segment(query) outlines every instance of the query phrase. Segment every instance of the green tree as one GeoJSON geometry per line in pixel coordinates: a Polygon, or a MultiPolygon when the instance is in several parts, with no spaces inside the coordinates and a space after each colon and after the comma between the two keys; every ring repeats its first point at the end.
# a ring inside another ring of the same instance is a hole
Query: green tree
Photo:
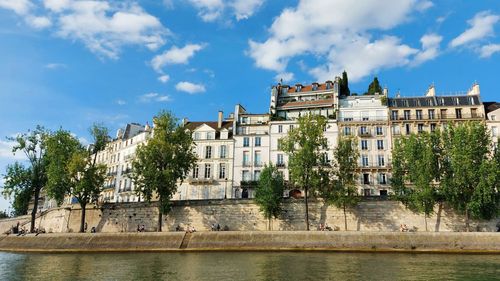
{"type": "Polygon", "coordinates": [[[307,114],[298,119],[298,127],[288,131],[288,135],[280,140],[281,146],[289,157],[289,170],[291,183],[303,189],[305,193],[305,215],[306,229],[309,230],[309,221],[308,198],[310,188],[316,189],[319,181],[315,180],[319,175],[318,169],[321,165],[322,154],[321,149],[327,149],[327,141],[323,134],[324,130],[326,129],[327,121],[325,117],[320,115],[307,114]]]}
{"type": "Polygon", "coordinates": [[[14,154],[21,151],[26,156],[29,167],[23,167],[19,162],[7,168],[7,173],[4,177],[5,181],[3,192],[4,196],[9,196],[14,195],[15,197],[13,206],[15,211],[24,211],[27,206],[26,201],[33,200],[33,208],[31,211],[31,217],[30,232],[33,232],[35,227],[35,221],[41,189],[45,186],[47,181],[46,172],[47,162],[45,146],[45,140],[48,133],[42,126],[37,126],[35,130],[24,133],[12,138],[8,138],[8,140],[16,142],[12,150],[14,154]]]}
{"type": "Polygon", "coordinates": [[[177,183],[183,181],[187,176],[190,170],[194,168],[197,158],[192,148],[194,144],[191,133],[182,126],[180,126],[177,118],[170,112],[162,111],[154,118],[154,128],[152,136],[145,145],[140,145],[137,149],[134,160],[132,164],[132,172],[131,177],[134,181],[136,193],[142,196],[147,202],[151,202],[154,196],[159,202],[158,231],[162,231],[162,215],[168,213],[170,209],[170,199],[177,190],[177,183]]]}
{"type": "Polygon", "coordinates": [[[356,186],[357,170],[358,166],[357,163],[359,156],[359,152],[356,138],[347,136],[341,136],[337,146],[334,151],[335,166],[332,174],[333,178],[329,182],[322,191],[321,194],[328,204],[332,204],[339,208],[343,208],[345,226],[345,230],[347,230],[347,222],[346,209],[349,208],[355,207],[359,201],[359,198],[356,186]]]}
{"type": "Polygon", "coordinates": [[[2,192],[5,198],[12,198],[13,215],[16,216],[27,215],[30,200],[33,194],[33,187],[31,183],[31,171],[23,166],[23,165],[17,162],[7,166],[6,173],[4,176],[5,181],[4,188],[2,192]]]}
{"type": "Polygon", "coordinates": [[[500,170],[497,165],[496,155],[491,156],[491,141],[486,126],[478,122],[469,122],[456,125],[449,124],[443,134],[442,140],[443,144],[443,155],[445,155],[441,164],[442,169],[441,186],[443,192],[446,199],[457,212],[465,214],[466,222],[466,230],[469,231],[469,218],[489,219],[498,214],[499,205],[499,181],[498,181],[500,170]]]}
{"type": "Polygon", "coordinates": [[[348,76],[346,71],[343,71],[341,80],[340,81],[339,89],[340,95],[347,96],[349,96],[350,95],[350,91],[348,83],[348,76]]]}
{"type": "Polygon", "coordinates": [[[367,93],[364,94],[368,95],[373,95],[376,93],[382,94],[382,88],[379,83],[379,81],[377,77],[374,77],[374,79],[370,84],[368,88],[368,89],[367,93]]]}
{"type": "Polygon", "coordinates": [[[268,230],[272,230],[272,217],[277,218],[282,210],[282,206],[284,187],[284,181],[282,175],[279,173],[277,168],[271,164],[269,167],[267,164],[261,172],[256,191],[255,195],[255,199],[256,203],[260,206],[260,209],[266,219],[268,219],[268,230]]]}
{"type": "Polygon", "coordinates": [[[94,143],[88,151],[70,132],[60,129],[49,137],[47,143],[47,150],[50,162],[48,170],[48,177],[47,192],[49,196],[55,199],[60,203],[64,200],[65,196],[75,197],[81,208],[81,215],[80,232],[84,232],[85,219],[86,215],[86,208],[88,204],[97,202],[99,196],[106,177],[106,166],[101,164],[96,164],[97,153],[105,148],[106,142],[109,138],[107,129],[100,125],[94,124],[90,130],[94,143]]]}
{"type": "Polygon", "coordinates": [[[0,211],[0,219],[9,218],[9,213],[8,215],[6,211],[0,211]]]}
{"type": "Polygon", "coordinates": [[[436,132],[432,134],[424,133],[417,135],[413,134],[406,138],[397,139],[393,154],[393,171],[392,186],[397,198],[411,210],[417,213],[424,213],[424,217],[426,229],[428,232],[427,219],[433,212],[437,199],[437,191],[434,182],[439,176],[439,136],[436,132]]]}

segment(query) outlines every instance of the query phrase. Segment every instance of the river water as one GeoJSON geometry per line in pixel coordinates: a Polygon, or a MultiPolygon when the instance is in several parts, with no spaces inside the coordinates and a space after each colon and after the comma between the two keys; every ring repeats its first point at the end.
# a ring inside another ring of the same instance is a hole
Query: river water
{"type": "Polygon", "coordinates": [[[0,280],[185,280],[332,280],[498,280],[500,276],[500,255],[456,255],[432,254],[354,253],[290,252],[221,252],[199,253],[125,253],[95,254],[17,254],[0,252],[0,280]]]}

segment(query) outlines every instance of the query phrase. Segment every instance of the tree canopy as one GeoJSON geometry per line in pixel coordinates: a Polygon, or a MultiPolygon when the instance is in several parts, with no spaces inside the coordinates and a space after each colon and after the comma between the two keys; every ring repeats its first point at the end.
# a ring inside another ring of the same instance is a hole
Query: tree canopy
{"type": "Polygon", "coordinates": [[[368,90],[366,94],[365,92],[365,95],[373,95],[377,93],[382,94],[383,92],[382,88],[380,85],[379,81],[377,77],[374,77],[373,81],[369,84],[368,90]]]}
{"type": "Polygon", "coordinates": [[[256,203],[260,206],[260,209],[264,216],[269,222],[268,229],[271,230],[271,222],[272,218],[278,218],[282,210],[282,206],[284,187],[284,181],[282,175],[279,173],[277,168],[271,164],[272,165],[267,166],[267,164],[261,172],[258,183],[255,195],[255,199],[256,203]]]}
{"type": "Polygon", "coordinates": [[[344,96],[348,96],[350,95],[350,91],[348,81],[348,76],[346,71],[343,71],[341,81],[340,79],[339,88],[340,95],[344,96]]]}

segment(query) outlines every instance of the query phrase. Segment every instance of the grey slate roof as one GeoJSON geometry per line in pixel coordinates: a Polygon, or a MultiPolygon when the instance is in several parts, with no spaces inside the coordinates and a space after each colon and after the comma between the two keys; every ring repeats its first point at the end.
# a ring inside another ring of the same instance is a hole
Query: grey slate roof
{"type": "Polygon", "coordinates": [[[422,97],[412,97],[390,98],[388,99],[388,103],[389,107],[399,107],[403,108],[420,107],[428,107],[451,106],[463,106],[478,105],[483,104],[478,96],[472,95],[470,96],[444,96],[422,97]]]}

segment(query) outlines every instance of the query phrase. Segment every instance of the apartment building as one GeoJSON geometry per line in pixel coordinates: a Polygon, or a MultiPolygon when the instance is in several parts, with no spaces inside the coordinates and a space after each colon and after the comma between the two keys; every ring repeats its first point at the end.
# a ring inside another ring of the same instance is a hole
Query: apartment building
{"type": "Polygon", "coordinates": [[[194,149],[198,157],[198,162],[185,181],[179,186],[178,191],[173,197],[173,200],[219,199],[232,198],[233,166],[234,149],[233,130],[233,120],[223,120],[223,112],[219,110],[217,121],[188,122],[186,119],[184,122],[185,128],[191,131],[195,145],[194,149]]]}
{"type": "Polygon", "coordinates": [[[253,198],[257,182],[259,179],[261,171],[264,167],[264,165],[269,163],[269,151],[270,143],[269,126],[270,114],[256,114],[248,113],[242,105],[235,105],[233,129],[234,127],[234,179],[232,193],[232,197],[237,198],[253,198]]]}
{"type": "Polygon", "coordinates": [[[500,136],[500,103],[496,102],[486,102],[484,103],[486,118],[486,124],[488,128],[495,146],[498,144],[500,136]]]}
{"type": "Polygon", "coordinates": [[[359,143],[359,149],[360,155],[358,165],[359,178],[358,187],[359,194],[366,196],[384,196],[388,195],[389,185],[391,146],[391,139],[389,131],[389,127],[387,107],[386,103],[387,99],[387,88],[383,93],[372,95],[350,96],[340,98],[339,103],[339,113],[338,124],[341,136],[355,136],[359,143]]]}

